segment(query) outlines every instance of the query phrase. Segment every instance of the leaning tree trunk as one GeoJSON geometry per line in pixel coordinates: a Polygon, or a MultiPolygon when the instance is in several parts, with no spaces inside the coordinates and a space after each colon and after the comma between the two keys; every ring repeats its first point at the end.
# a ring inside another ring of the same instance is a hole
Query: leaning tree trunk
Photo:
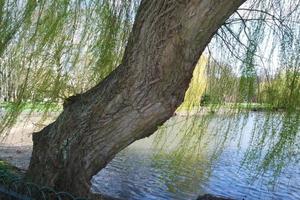
{"type": "Polygon", "coordinates": [[[92,89],[82,94],[69,98],[64,105],[64,110],[57,120],[39,132],[33,134],[33,152],[27,177],[37,184],[51,186],[57,189],[71,192],[77,195],[85,196],[90,193],[90,178],[104,167],[121,150],[133,142],[150,135],[171,116],[175,110],[182,102],[192,76],[193,70],[202,52],[215,32],[230,15],[241,5],[244,0],[142,0],[121,65],[104,80],[92,89]]]}

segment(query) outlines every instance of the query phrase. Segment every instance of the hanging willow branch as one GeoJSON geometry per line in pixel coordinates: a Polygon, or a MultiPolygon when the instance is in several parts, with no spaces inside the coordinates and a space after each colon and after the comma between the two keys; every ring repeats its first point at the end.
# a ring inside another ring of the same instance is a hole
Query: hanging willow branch
{"type": "MultiPolygon", "coordinates": [[[[1,102],[7,102],[6,115],[2,118],[1,128],[2,132],[13,125],[22,111],[28,108],[31,112],[37,109],[42,109],[44,114],[60,106],[69,97],[87,90],[103,79],[117,67],[121,60],[140,0],[64,0],[60,1],[52,0],[1,0],[0,5],[0,96],[1,102]]],[[[282,130],[277,132],[282,140],[277,141],[265,156],[266,160],[277,157],[283,158],[286,154],[277,148],[294,149],[299,127],[299,120],[291,120],[299,117],[300,93],[300,68],[299,64],[300,40],[300,1],[284,0],[248,0],[235,14],[228,19],[215,35],[208,47],[204,56],[208,63],[205,70],[198,70],[198,75],[194,72],[194,83],[200,83],[203,77],[207,81],[204,88],[190,86],[204,94],[194,94],[188,91],[184,107],[199,106],[202,101],[209,99],[209,105],[217,106],[227,104],[257,103],[285,111],[284,120],[282,130]],[[289,132],[288,126],[289,122],[294,128],[289,132]],[[283,142],[288,137],[288,143],[283,142]]],[[[253,145],[257,151],[260,146],[253,145]]],[[[265,125],[266,130],[272,128],[265,125]]],[[[266,161],[267,166],[272,162],[266,161]]]]}

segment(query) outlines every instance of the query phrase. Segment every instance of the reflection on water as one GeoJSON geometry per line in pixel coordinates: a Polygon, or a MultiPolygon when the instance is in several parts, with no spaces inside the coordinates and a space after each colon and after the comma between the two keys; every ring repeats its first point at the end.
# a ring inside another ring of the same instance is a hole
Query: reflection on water
{"type": "Polygon", "coordinates": [[[118,154],[112,162],[92,179],[93,191],[124,199],[193,199],[202,194],[209,193],[239,199],[300,199],[300,164],[295,161],[295,154],[299,155],[299,146],[294,141],[299,138],[298,129],[295,133],[291,131],[293,138],[285,132],[285,125],[281,115],[267,116],[263,113],[252,113],[246,116],[241,114],[230,116],[205,116],[183,117],[177,116],[168,121],[164,126],[152,136],[134,143],[118,154]],[[287,138],[283,142],[281,138],[287,138]]]}

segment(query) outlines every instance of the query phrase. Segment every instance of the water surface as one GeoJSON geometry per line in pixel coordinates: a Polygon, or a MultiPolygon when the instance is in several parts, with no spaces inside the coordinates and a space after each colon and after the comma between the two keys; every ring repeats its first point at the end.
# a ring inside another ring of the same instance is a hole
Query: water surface
{"type": "MultiPolygon", "coordinates": [[[[167,122],[165,127],[149,138],[144,139],[136,142],[131,145],[118,154],[106,168],[93,177],[92,181],[93,185],[92,190],[95,192],[107,194],[107,195],[124,199],[140,200],[163,199],[194,199],[198,196],[206,193],[239,199],[255,200],[259,199],[268,200],[274,199],[283,200],[295,200],[300,199],[300,165],[295,163],[284,166],[280,174],[274,177],[274,171],[270,169],[263,173],[259,173],[255,165],[242,165],[249,146],[255,138],[252,133],[258,119],[266,118],[264,113],[250,113],[246,121],[238,120],[233,123],[227,122],[230,117],[222,118],[214,117],[209,119],[209,123],[201,121],[193,122],[187,122],[186,118],[177,116],[167,122]],[[193,128],[187,128],[192,124],[193,128]]],[[[257,135],[261,131],[257,128],[257,135]]],[[[243,118],[243,116],[239,116],[237,119],[243,118]]]]}

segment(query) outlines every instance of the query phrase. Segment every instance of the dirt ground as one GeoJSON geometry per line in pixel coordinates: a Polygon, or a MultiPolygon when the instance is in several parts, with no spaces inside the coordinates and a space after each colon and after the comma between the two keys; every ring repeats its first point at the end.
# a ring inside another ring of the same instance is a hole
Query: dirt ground
{"type": "Polygon", "coordinates": [[[0,160],[4,160],[21,169],[25,170],[28,168],[31,156],[32,150],[32,133],[38,131],[43,127],[53,121],[50,119],[46,121],[42,122],[39,121],[40,117],[38,116],[33,116],[27,119],[26,120],[26,116],[21,117],[19,118],[24,119],[17,122],[17,123],[9,132],[4,138],[0,140],[0,160]]]}

